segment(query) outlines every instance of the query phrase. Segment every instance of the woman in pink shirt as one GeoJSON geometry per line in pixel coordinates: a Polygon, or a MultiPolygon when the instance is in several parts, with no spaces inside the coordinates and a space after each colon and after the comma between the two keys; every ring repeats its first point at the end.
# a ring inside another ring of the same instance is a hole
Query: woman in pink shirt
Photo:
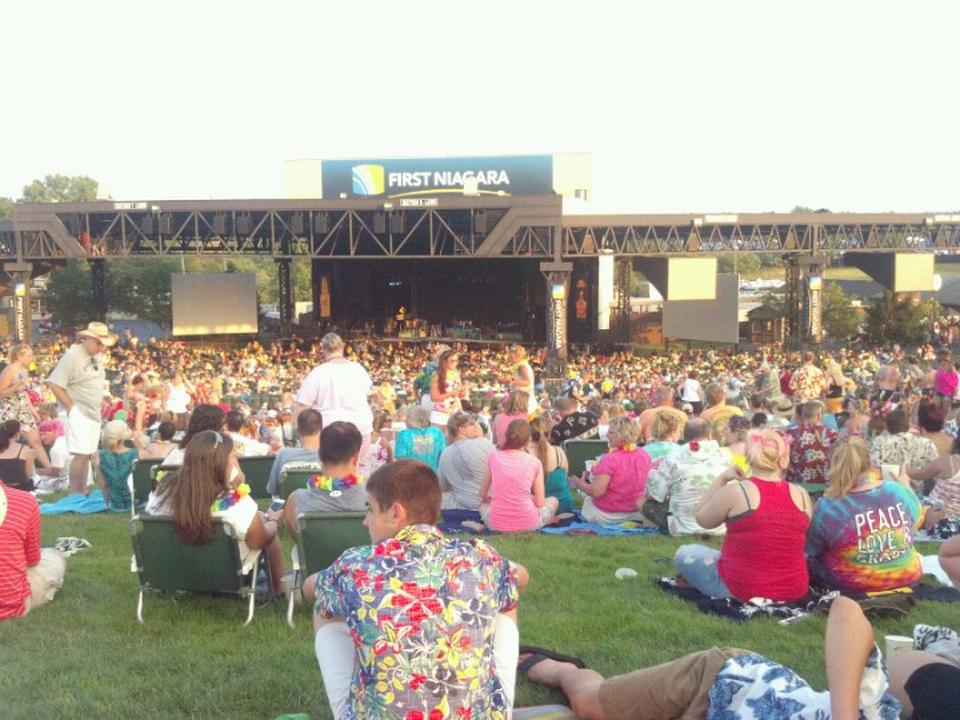
{"type": "Polygon", "coordinates": [[[960,382],[960,378],[954,365],[952,355],[949,350],[942,350],[939,355],[940,366],[936,373],[934,380],[934,387],[935,393],[945,400],[952,401],[956,395],[957,387],[960,382]]]}
{"type": "Polygon", "coordinates": [[[490,529],[500,532],[519,532],[536,530],[552,520],[558,506],[557,498],[545,496],[545,485],[542,467],[538,459],[525,451],[531,434],[529,422],[522,419],[515,419],[507,425],[503,447],[488,457],[488,473],[480,488],[481,505],[480,510],[481,517],[490,529]]]}
{"type": "Polygon", "coordinates": [[[644,522],[643,514],[637,509],[637,499],[643,497],[652,461],[647,452],[636,445],[640,430],[639,425],[628,417],[621,416],[611,419],[608,431],[608,442],[610,449],[591,469],[589,482],[584,478],[573,477],[577,487],[586,495],[581,512],[585,520],[592,523],[613,525],[628,521],[644,522]]]}
{"type": "Polygon", "coordinates": [[[518,419],[527,420],[528,414],[529,392],[518,390],[514,390],[509,396],[502,413],[498,414],[493,421],[494,444],[499,448],[503,448],[506,437],[507,428],[513,421],[518,419]]]}

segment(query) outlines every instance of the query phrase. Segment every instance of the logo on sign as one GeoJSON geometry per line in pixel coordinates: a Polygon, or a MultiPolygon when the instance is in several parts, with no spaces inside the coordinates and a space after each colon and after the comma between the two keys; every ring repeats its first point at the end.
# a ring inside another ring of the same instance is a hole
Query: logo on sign
{"type": "Polygon", "coordinates": [[[385,174],[383,165],[364,164],[358,165],[352,167],[352,186],[354,194],[366,196],[379,195],[383,194],[385,190],[385,174]]]}

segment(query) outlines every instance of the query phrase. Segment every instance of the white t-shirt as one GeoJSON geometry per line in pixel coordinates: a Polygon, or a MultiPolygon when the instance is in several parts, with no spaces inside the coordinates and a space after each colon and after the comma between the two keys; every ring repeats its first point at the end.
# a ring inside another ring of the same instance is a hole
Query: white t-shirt
{"type": "MultiPolygon", "coordinates": [[[[223,520],[232,526],[236,533],[238,539],[239,551],[244,573],[250,572],[254,567],[256,554],[245,542],[245,537],[250,526],[258,511],[258,506],[255,500],[248,496],[243,498],[227,510],[212,513],[213,518],[223,520]]],[[[168,516],[173,515],[168,507],[160,501],[157,492],[151,492],[144,512],[149,515],[168,516]]]]}
{"type": "Polygon", "coordinates": [[[701,385],[696,379],[688,378],[684,382],[681,397],[683,401],[690,402],[702,402],[701,385]]]}
{"type": "Polygon", "coordinates": [[[311,371],[304,381],[296,397],[296,402],[316,410],[321,413],[325,428],[332,422],[340,421],[353,423],[362,433],[368,436],[372,432],[373,416],[368,403],[368,397],[372,387],[372,382],[366,370],[358,363],[351,361],[332,360],[319,365],[311,371]]]}
{"type": "Polygon", "coordinates": [[[178,446],[175,446],[170,452],[162,461],[160,464],[165,467],[170,466],[178,466],[182,465],[185,451],[178,446]]]}
{"type": "Polygon", "coordinates": [[[239,457],[263,457],[271,454],[271,447],[265,443],[249,438],[238,433],[229,432],[228,434],[234,442],[234,449],[239,457]]]}
{"type": "Polygon", "coordinates": [[[176,414],[182,414],[187,412],[187,407],[191,398],[184,385],[179,385],[169,384],[170,391],[166,403],[166,411],[176,414]]]}

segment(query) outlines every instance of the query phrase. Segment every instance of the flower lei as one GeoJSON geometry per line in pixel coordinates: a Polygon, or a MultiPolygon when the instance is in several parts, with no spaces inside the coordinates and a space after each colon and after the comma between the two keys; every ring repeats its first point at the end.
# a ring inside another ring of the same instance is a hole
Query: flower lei
{"type": "Polygon", "coordinates": [[[362,477],[352,473],[340,478],[333,478],[323,475],[316,474],[310,477],[306,486],[309,489],[328,492],[334,497],[339,496],[342,491],[357,485],[362,481],[362,477]]]}
{"type": "Polygon", "coordinates": [[[626,452],[628,453],[637,450],[637,445],[632,443],[621,446],[617,448],[612,448],[607,451],[608,453],[619,452],[626,452]]]}
{"type": "Polygon", "coordinates": [[[243,483],[233,489],[213,502],[211,506],[211,512],[213,513],[225,511],[237,504],[243,498],[249,496],[250,492],[250,485],[243,483]]]}

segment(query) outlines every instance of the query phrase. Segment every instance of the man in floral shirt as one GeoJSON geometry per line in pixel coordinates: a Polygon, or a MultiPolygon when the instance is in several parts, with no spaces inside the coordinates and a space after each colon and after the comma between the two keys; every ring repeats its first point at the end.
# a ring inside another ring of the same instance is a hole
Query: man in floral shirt
{"type": "Polygon", "coordinates": [[[838,435],[837,432],[822,424],[823,406],[819,400],[812,400],[802,404],[799,424],[785,431],[790,447],[790,464],[786,472],[785,480],[795,483],[809,483],[826,484],[829,467],[830,450],[838,435]]]}
{"type": "Polygon", "coordinates": [[[526,570],[502,558],[494,548],[481,540],[448,539],[434,526],[440,514],[441,494],[437,475],[423,463],[407,460],[384,465],[367,480],[367,526],[374,544],[346,550],[331,567],[307,579],[303,589],[308,599],[315,601],[316,652],[334,717],[373,720],[505,719],[512,705],[518,642],[515,617],[519,589],[526,583],[526,570]]]}
{"type": "Polygon", "coordinates": [[[794,372],[790,380],[790,389],[793,391],[795,402],[802,403],[822,397],[827,389],[827,383],[825,375],[814,363],[815,357],[812,352],[806,351],[803,356],[803,365],[794,372]]]}

